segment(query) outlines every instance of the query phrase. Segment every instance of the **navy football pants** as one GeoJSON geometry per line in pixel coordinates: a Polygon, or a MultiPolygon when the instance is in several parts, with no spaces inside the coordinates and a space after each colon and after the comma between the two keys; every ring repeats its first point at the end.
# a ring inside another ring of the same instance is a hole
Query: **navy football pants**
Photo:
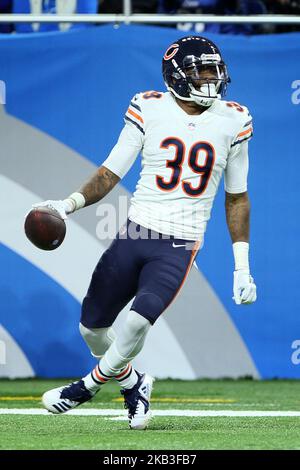
{"type": "Polygon", "coordinates": [[[83,301],[81,323],[88,328],[102,328],[111,326],[119,313],[133,297],[135,297],[131,309],[143,316],[153,324],[161,314],[170,304],[180,289],[191,267],[197,252],[198,242],[184,240],[172,237],[166,238],[162,235],[144,228],[128,220],[126,226],[117,234],[116,238],[102,256],[95,268],[87,294],[83,301]],[[128,236],[131,223],[135,233],[141,233],[148,238],[137,238],[133,239],[128,236]]]}

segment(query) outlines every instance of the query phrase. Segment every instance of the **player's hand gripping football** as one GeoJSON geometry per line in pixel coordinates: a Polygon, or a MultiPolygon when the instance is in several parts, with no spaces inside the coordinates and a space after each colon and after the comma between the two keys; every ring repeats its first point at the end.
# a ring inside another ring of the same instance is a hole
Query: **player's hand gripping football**
{"type": "Polygon", "coordinates": [[[256,286],[253,279],[248,270],[234,270],[233,289],[233,299],[237,305],[244,304],[250,304],[256,301],[257,296],[256,291],[256,286]]]}
{"type": "Polygon", "coordinates": [[[34,204],[31,208],[47,207],[50,209],[57,211],[62,219],[67,219],[67,214],[71,212],[72,212],[69,202],[70,201],[64,200],[46,200],[46,201],[34,204]]]}

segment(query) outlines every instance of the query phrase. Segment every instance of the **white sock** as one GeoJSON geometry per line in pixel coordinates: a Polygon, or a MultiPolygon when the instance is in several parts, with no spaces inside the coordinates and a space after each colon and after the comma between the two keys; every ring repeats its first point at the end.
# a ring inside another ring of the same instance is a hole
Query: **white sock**
{"type": "Polygon", "coordinates": [[[112,376],[104,375],[99,366],[99,364],[97,364],[95,368],[86,376],[82,379],[84,382],[85,386],[89,391],[93,392],[97,392],[106,382],[112,378],[112,376]]]}
{"type": "Polygon", "coordinates": [[[112,369],[104,356],[100,362],[101,372],[105,374],[105,376],[113,376],[114,378],[122,388],[127,389],[133,388],[136,384],[138,380],[138,376],[135,370],[129,362],[126,366],[119,370],[112,369]]]}
{"type": "Polygon", "coordinates": [[[125,389],[129,389],[134,387],[138,380],[137,374],[134,368],[129,364],[120,370],[116,371],[109,368],[104,364],[103,365],[103,358],[101,361],[101,369],[100,367],[100,363],[86,376],[82,379],[84,382],[86,388],[93,393],[95,393],[108,381],[113,378],[117,381],[120,386],[125,389]],[[102,371],[105,370],[105,373],[102,371]]]}

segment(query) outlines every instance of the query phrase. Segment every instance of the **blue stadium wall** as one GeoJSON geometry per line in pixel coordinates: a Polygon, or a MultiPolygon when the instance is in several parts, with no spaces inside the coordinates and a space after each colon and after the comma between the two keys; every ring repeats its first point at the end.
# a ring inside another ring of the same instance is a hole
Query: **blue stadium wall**
{"type": "MultiPolygon", "coordinates": [[[[157,27],[105,25],[84,30],[59,33],[0,36],[0,78],[2,82],[0,112],[0,352],[0,376],[18,377],[35,375],[45,377],[80,376],[95,363],[77,331],[81,301],[98,258],[107,245],[96,236],[99,214],[94,206],[70,218],[67,238],[63,246],[53,253],[40,252],[27,242],[23,232],[23,219],[31,203],[48,198],[63,198],[75,189],[103,161],[115,142],[123,124],[123,115],[130,99],[138,91],[165,90],[161,74],[161,58],[167,46],[182,35],[175,30],[157,27]]],[[[224,191],[221,184],[215,203],[204,246],[197,258],[189,283],[178,300],[155,327],[137,364],[160,377],[182,376],[188,378],[250,375],[259,378],[300,378],[300,251],[299,247],[300,167],[299,134],[300,110],[300,34],[247,37],[233,36],[210,36],[222,49],[232,80],[227,99],[248,105],[254,119],[254,137],[250,145],[249,191],[252,205],[251,230],[251,266],[258,288],[258,300],[254,305],[239,307],[232,302],[232,279],[233,263],[231,245],[224,218],[224,191]]],[[[134,189],[140,170],[139,158],[109,200],[115,206],[119,195],[129,198],[134,189]]]]}

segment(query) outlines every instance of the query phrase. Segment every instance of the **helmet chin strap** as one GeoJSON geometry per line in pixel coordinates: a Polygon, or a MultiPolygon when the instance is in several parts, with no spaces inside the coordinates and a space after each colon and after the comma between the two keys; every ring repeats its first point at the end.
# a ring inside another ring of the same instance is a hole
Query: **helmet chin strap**
{"type": "Polygon", "coordinates": [[[214,83],[208,83],[201,86],[199,91],[195,89],[195,87],[191,84],[189,84],[190,90],[190,95],[193,101],[197,104],[202,106],[207,107],[211,106],[217,99],[221,99],[221,95],[217,93],[217,89],[214,83]]]}
{"type": "Polygon", "coordinates": [[[211,106],[217,99],[221,99],[221,95],[216,93],[216,89],[214,84],[207,84],[201,86],[201,91],[197,91],[190,83],[190,97],[184,97],[176,93],[175,90],[166,84],[166,88],[176,97],[181,100],[189,102],[193,101],[197,104],[202,106],[207,107],[211,106]],[[212,86],[215,88],[208,88],[212,86]]]}

